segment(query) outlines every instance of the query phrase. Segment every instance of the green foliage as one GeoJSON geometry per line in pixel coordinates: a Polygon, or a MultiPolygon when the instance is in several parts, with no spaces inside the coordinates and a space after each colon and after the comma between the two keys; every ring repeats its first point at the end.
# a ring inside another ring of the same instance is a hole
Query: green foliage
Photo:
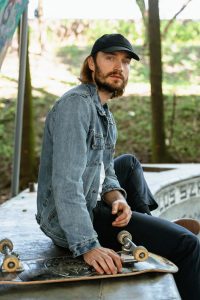
{"type": "Polygon", "coordinates": [[[151,125],[150,104],[150,97],[141,97],[132,95],[134,96],[123,97],[118,99],[112,100],[110,104],[111,110],[115,118],[118,130],[118,140],[116,148],[116,156],[125,153],[134,153],[142,161],[150,161],[151,129],[151,125]]]}
{"type": "Polygon", "coordinates": [[[97,39],[99,37],[104,34],[117,32],[122,34],[124,35],[131,40],[136,41],[139,37],[140,36],[136,29],[135,22],[132,20],[126,20],[128,21],[120,20],[105,20],[103,23],[101,19],[96,21],[92,22],[89,27],[86,31],[85,33],[87,38],[90,45],[94,43],[92,42],[97,39]]]}
{"type": "Polygon", "coordinates": [[[0,179],[1,177],[0,184],[0,190],[2,190],[2,188],[7,186],[11,179],[11,166],[13,154],[14,131],[15,111],[15,105],[13,105],[14,101],[13,103],[11,99],[5,99],[0,101],[0,179]]]}
{"type": "Polygon", "coordinates": [[[57,54],[61,57],[61,61],[67,65],[69,66],[68,69],[70,71],[75,75],[78,77],[80,73],[80,67],[85,58],[89,55],[90,48],[88,47],[82,47],[74,45],[66,45],[68,46],[64,46],[58,49],[57,54]]]}
{"type": "Polygon", "coordinates": [[[200,102],[198,96],[186,96],[182,97],[178,96],[180,97],[175,97],[175,100],[169,97],[166,100],[166,134],[169,141],[171,136],[170,146],[169,144],[170,151],[176,159],[177,161],[184,162],[198,162],[200,153],[199,142],[200,120],[200,102]],[[172,117],[172,108],[174,105],[174,117],[172,117]]]}
{"type": "Polygon", "coordinates": [[[13,152],[12,147],[13,143],[13,139],[15,112],[15,106],[11,103],[14,103],[10,100],[8,100],[4,99],[6,100],[0,102],[1,103],[0,114],[0,157],[4,159],[10,159],[11,156],[13,152]]]}
{"type": "MultiPolygon", "coordinates": [[[[200,121],[200,102],[198,96],[180,96],[176,98],[175,109],[175,116],[174,111],[173,98],[169,96],[165,96],[165,112],[166,120],[165,118],[166,141],[168,145],[168,151],[175,161],[180,162],[199,162],[200,152],[199,143],[200,121]]],[[[118,137],[118,141],[116,149],[116,155],[129,152],[131,153],[135,153],[138,158],[143,162],[150,162],[151,156],[151,109],[149,97],[140,97],[132,95],[132,96],[125,97],[118,99],[112,100],[111,105],[111,109],[115,117],[119,133],[118,137]]]]}
{"type": "MultiPolygon", "coordinates": [[[[200,29],[200,21],[184,20],[177,20],[172,23],[172,24],[169,29],[165,38],[163,41],[164,42],[173,44],[174,42],[177,43],[186,43],[184,42],[190,43],[190,42],[194,43],[195,41],[199,41],[200,29]]],[[[161,32],[163,31],[168,21],[162,21],[161,24],[161,32]]]]}

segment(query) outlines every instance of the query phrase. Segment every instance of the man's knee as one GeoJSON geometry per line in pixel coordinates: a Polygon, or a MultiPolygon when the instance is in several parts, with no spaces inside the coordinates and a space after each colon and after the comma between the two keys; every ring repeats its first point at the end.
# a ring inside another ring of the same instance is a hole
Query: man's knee
{"type": "Polygon", "coordinates": [[[181,242],[179,244],[179,251],[181,251],[183,255],[191,255],[200,258],[200,243],[198,237],[193,234],[189,232],[184,234],[181,237],[181,242]]]}
{"type": "Polygon", "coordinates": [[[130,168],[134,169],[138,168],[142,168],[140,163],[138,159],[133,155],[131,154],[124,154],[119,157],[123,162],[123,164],[126,168],[130,168]]]}
{"type": "Polygon", "coordinates": [[[191,250],[191,251],[196,252],[200,258],[200,242],[198,238],[198,237],[193,234],[190,233],[187,238],[187,243],[189,247],[190,244],[191,250]]]}

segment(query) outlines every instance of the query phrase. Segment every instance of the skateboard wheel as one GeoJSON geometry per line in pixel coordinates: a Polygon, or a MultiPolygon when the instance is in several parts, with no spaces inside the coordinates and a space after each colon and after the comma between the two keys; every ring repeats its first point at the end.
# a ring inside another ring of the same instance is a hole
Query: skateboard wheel
{"type": "Polygon", "coordinates": [[[11,240],[7,239],[4,239],[0,241],[0,252],[4,254],[6,254],[5,248],[8,247],[11,252],[13,249],[13,244],[11,240]]]}
{"type": "Polygon", "coordinates": [[[119,241],[123,246],[125,243],[124,238],[130,238],[128,239],[132,240],[132,236],[128,231],[124,230],[123,230],[119,232],[117,236],[118,243],[119,241]]]}
{"type": "Polygon", "coordinates": [[[7,272],[15,272],[19,267],[19,261],[17,257],[13,255],[9,255],[11,256],[7,256],[4,260],[2,265],[2,269],[7,272]]]}
{"type": "Polygon", "coordinates": [[[132,254],[137,261],[144,261],[148,259],[149,253],[148,255],[148,250],[144,247],[143,246],[139,246],[134,249],[132,254]]]}

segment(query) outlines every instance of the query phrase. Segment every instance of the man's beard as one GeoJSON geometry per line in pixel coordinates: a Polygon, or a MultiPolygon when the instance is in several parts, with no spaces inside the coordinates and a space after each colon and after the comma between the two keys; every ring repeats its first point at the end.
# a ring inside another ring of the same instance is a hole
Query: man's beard
{"type": "Polygon", "coordinates": [[[95,69],[94,80],[97,86],[100,91],[105,91],[111,93],[112,93],[112,98],[121,95],[123,95],[128,79],[126,80],[125,81],[123,74],[122,76],[121,72],[115,71],[108,73],[104,75],[97,64],[95,62],[95,69]],[[120,76],[122,81],[121,85],[117,86],[113,82],[113,84],[106,82],[106,78],[113,75],[117,75],[120,76]]]}

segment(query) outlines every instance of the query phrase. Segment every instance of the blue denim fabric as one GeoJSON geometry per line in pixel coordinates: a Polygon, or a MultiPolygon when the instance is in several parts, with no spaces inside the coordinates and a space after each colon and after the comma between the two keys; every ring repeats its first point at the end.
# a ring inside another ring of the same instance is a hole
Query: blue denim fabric
{"type": "Polygon", "coordinates": [[[69,248],[72,252],[74,256],[78,256],[100,245],[92,223],[93,216],[92,212],[96,205],[99,186],[101,162],[104,163],[106,177],[103,184],[102,191],[102,195],[107,192],[113,190],[121,190],[125,195],[125,191],[121,188],[114,172],[113,163],[113,156],[116,140],[116,126],[111,113],[106,105],[102,106],[99,99],[95,85],[91,84],[81,84],[63,95],[56,103],[48,115],[46,120],[44,132],[43,143],[40,165],[38,183],[37,208],[37,214],[36,218],[42,230],[58,245],[69,248]]]}

